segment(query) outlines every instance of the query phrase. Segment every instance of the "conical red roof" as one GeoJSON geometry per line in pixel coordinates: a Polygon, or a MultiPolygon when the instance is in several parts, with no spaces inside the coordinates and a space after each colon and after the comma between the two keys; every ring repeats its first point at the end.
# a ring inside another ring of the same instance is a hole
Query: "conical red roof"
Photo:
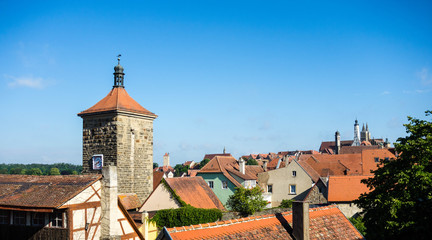
{"type": "Polygon", "coordinates": [[[107,96],[90,108],[77,114],[82,117],[83,115],[99,113],[113,111],[124,111],[134,113],[151,116],[154,117],[158,117],[154,113],[150,112],[139,104],[131,97],[129,95],[124,88],[120,87],[114,87],[107,96]]]}

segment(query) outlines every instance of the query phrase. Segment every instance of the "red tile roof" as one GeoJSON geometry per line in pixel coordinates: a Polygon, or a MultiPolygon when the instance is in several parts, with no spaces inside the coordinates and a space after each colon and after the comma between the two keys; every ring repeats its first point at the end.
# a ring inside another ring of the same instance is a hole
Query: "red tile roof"
{"type": "MultiPolygon", "coordinates": [[[[177,227],[167,229],[171,238],[175,240],[198,239],[288,239],[294,239],[291,237],[292,229],[292,212],[286,212],[277,216],[272,214],[268,215],[244,218],[205,224],[196,225],[185,227],[177,227]]],[[[364,239],[361,235],[335,205],[309,209],[310,227],[310,239],[364,239]]]]}
{"type": "Polygon", "coordinates": [[[140,208],[142,204],[138,197],[136,193],[126,193],[122,194],[119,194],[118,197],[119,200],[125,209],[128,210],[140,208]]]}
{"type": "Polygon", "coordinates": [[[158,116],[143,107],[139,104],[131,97],[129,95],[124,88],[116,87],[111,90],[107,96],[90,108],[77,114],[78,116],[82,116],[99,113],[105,112],[118,111],[130,112],[149,116],[155,118],[158,116]]]}
{"type": "Polygon", "coordinates": [[[374,149],[370,150],[366,149],[368,150],[363,150],[361,154],[362,158],[362,161],[363,175],[372,175],[371,170],[376,170],[378,167],[379,163],[375,162],[375,158],[382,159],[388,158],[390,161],[390,159],[394,159],[397,157],[388,149],[374,149]]]}
{"type": "Polygon", "coordinates": [[[154,169],[153,174],[153,190],[155,190],[160,183],[164,175],[164,172],[156,171],[154,169]]]}
{"type": "Polygon", "coordinates": [[[207,208],[205,209],[217,208],[223,210],[225,210],[222,204],[213,191],[209,188],[207,184],[203,179],[204,178],[197,176],[199,177],[189,177],[169,178],[165,179],[170,188],[185,202],[190,205],[197,208],[207,208]]]}
{"type": "Polygon", "coordinates": [[[204,159],[203,157],[203,161],[205,159],[213,160],[212,159],[217,156],[231,157],[233,156],[229,153],[223,153],[219,154],[205,154],[204,159]]]}
{"type": "Polygon", "coordinates": [[[57,208],[72,198],[95,182],[101,179],[102,175],[80,175],[58,176],[42,176],[20,175],[6,175],[0,174],[0,206],[9,206],[29,208],[57,208]]]}
{"type": "Polygon", "coordinates": [[[364,150],[371,149],[377,149],[380,147],[377,145],[371,145],[369,146],[345,146],[341,147],[340,154],[353,154],[360,153],[364,150]]]}
{"type": "Polygon", "coordinates": [[[364,184],[360,182],[362,179],[366,179],[372,176],[330,176],[328,183],[328,202],[350,202],[358,198],[361,193],[366,193],[370,191],[368,187],[364,184]]]}
{"type": "MultiPolygon", "coordinates": [[[[332,149],[332,151],[335,147],[335,141],[323,141],[321,144],[320,149],[319,147],[319,152],[324,152],[325,149],[332,149]]],[[[351,146],[353,142],[353,140],[342,140],[341,142],[341,146],[351,146]]]]}

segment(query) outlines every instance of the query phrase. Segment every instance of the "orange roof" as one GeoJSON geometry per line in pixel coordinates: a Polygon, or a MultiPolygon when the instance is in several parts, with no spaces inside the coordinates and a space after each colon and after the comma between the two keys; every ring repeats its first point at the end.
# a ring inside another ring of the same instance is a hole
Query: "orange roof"
{"type": "Polygon", "coordinates": [[[361,154],[343,154],[335,155],[321,154],[319,155],[312,155],[305,161],[322,177],[326,177],[330,175],[346,175],[344,174],[353,175],[362,175],[361,154]]]}
{"type": "Polygon", "coordinates": [[[157,115],[149,111],[136,102],[133,98],[129,96],[125,89],[121,87],[114,87],[107,96],[90,108],[77,114],[78,116],[82,116],[99,113],[117,111],[129,112],[149,116],[156,119],[157,115]]]}
{"type": "MultiPolygon", "coordinates": [[[[294,239],[291,237],[292,231],[292,211],[283,213],[279,216],[272,214],[261,216],[250,217],[197,225],[181,227],[176,227],[167,229],[171,238],[176,240],[187,239],[294,239]]],[[[362,236],[335,205],[309,209],[310,227],[310,233],[311,239],[364,239],[362,236]]]]}
{"type": "Polygon", "coordinates": [[[205,154],[204,159],[203,157],[203,161],[205,159],[213,160],[212,159],[217,156],[231,157],[233,156],[229,153],[222,153],[218,154],[205,154]]]}
{"type": "Polygon", "coordinates": [[[136,193],[125,193],[123,194],[119,194],[118,197],[119,200],[126,210],[128,210],[140,208],[141,204],[142,204],[139,199],[136,193]]]}
{"type": "Polygon", "coordinates": [[[360,182],[362,179],[366,179],[371,176],[330,176],[328,183],[328,202],[350,202],[358,198],[361,193],[366,193],[370,191],[368,187],[364,184],[360,182]]]}
{"type": "Polygon", "coordinates": [[[170,188],[185,202],[190,205],[197,208],[203,208],[207,209],[216,208],[223,210],[225,210],[222,204],[213,191],[209,188],[207,184],[203,179],[204,178],[197,176],[199,177],[189,177],[169,178],[165,179],[170,188]]]}
{"type": "Polygon", "coordinates": [[[156,188],[160,183],[164,175],[164,172],[160,171],[158,171],[154,170],[153,173],[153,190],[157,189],[156,188]]]}
{"type": "Polygon", "coordinates": [[[389,160],[391,159],[395,159],[396,157],[393,153],[388,150],[390,149],[372,149],[370,150],[363,150],[361,154],[362,158],[363,175],[372,175],[371,170],[375,170],[379,167],[378,166],[380,163],[375,162],[375,158],[382,159],[388,158],[389,160]]]}

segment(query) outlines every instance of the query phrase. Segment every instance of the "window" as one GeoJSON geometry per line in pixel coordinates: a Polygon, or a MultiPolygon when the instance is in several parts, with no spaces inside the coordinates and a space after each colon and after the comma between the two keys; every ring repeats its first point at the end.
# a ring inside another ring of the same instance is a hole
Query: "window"
{"type": "Polygon", "coordinates": [[[222,189],[227,189],[227,181],[222,181],[222,189]]]}
{"type": "Polygon", "coordinates": [[[389,157],[385,157],[385,162],[388,162],[389,161],[389,157]]]}
{"type": "Polygon", "coordinates": [[[53,227],[59,228],[63,227],[63,222],[62,213],[60,212],[55,212],[50,215],[50,226],[53,227]]]}
{"type": "Polygon", "coordinates": [[[377,164],[379,162],[379,158],[377,157],[374,158],[374,159],[377,164]]]}
{"type": "Polygon", "coordinates": [[[208,185],[212,190],[214,187],[214,181],[208,181],[208,185]]]}
{"type": "Polygon", "coordinates": [[[0,224],[10,224],[10,212],[6,210],[0,210],[0,224]]]}
{"type": "Polygon", "coordinates": [[[26,223],[26,212],[18,211],[14,211],[13,214],[13,224],[16,225],[25,225],[26,223]]]}
{"type": "Polygon", "coordinates": [[[289,194],[296,194],[296,185],[289,185],[289,194]]]}
{"type": "Polygon", "coordinates": [[[267,185],[267,191],[268,193],[272,193],[273,192],[272,189],[272,185],[267,185]]]}
{"type": "Polygon", "coordinates": [[[45,224],[45,217],[44,213],[32,213],[32,217],[31,224],[34,226],[41,226],[45,224]]]}
{"type": "Polygon", "coordinates": [[[295,177],[296,177],[296,171],[292,171],[292,176],[295,177]]]}

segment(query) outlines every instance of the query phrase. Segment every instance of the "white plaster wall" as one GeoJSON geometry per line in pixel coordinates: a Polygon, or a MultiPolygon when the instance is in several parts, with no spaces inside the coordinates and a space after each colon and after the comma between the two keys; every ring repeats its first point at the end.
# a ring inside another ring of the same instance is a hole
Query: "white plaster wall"
{"type": "MultiPolygon", "coordinates": [[[[72,204],[79,204],[84,202],[88,199],[94,194],[94,190],[90,186],[84,190],[68,201],[64,204],[61,206],[66,206],[72,204]]],[[[100,192],[101,185],[101,181],[96,181],[96,182],[92,184],[93,188],[97,190],[98,190],[98,194],[101,195],[101,190],[100,192]]],[[[95,201],[100,201],[100,198],[96,195],[88,202],[95,201]]]]}
{"type": "Polygon", "coordinates": [[[83,209],[79,209],[81,210],[74,210],[73,213],[73,229],[76,229],[85,227],[85,210],[83,209]]]}
{"type": "Polygon", "coordinates": [[[356,205],[357,204],[351,203],[336,203],[336,204],[343,214],[348,218],[349,218],[356,214],[357,213],[359,213],[363,210],[356,205]]]}
{"type": "Polygon", "coordinates": [[[180,206],[173,198],[170,192],[165,188],[164,184],[159,184],[158,186],[144,204],[139,211],[143,212],[144,210],[149,211],[154,211],[162,209],[168,209],[172,208],[175,209],[180,207],[180,206]]]}
{"type": "Polygon", "coordinates": [[[287,167],[281,168],[258,174],[258,179],[260,186],[264,188],[265,191],[267,191],[267,185],[273,185],[273,192],[271,195],[272,207],[277,207],[283,199],[292,199],[308,190],[312,187],[313,182],[310,177],[296,161],[292,161],[287,167]],[[296,185],[296,194],[290,194],[289,189],[290,185],[296,185]],[[292,171],[296,171],[296,177],[292,176],[292,171]]]}

